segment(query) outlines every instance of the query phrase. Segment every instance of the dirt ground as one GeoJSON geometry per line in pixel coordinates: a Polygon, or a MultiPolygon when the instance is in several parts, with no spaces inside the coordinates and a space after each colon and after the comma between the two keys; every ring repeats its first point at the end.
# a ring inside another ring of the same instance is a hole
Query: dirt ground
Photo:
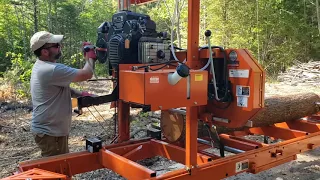
{"type": "MultiPolygon", "coordinates": [[[[35,143],[32,135],[30,129],[31,111],[27,107],[23,107],[22,103],[18,104],[2,98],[0,102],[0,178],[6,177],[15,172],[18,163],[22,161],[40,158],[40,152],[35,143]]],[[[108,144],[114,135],[114,120],[113,116],[114,110],[109,110],[109,104],[84,109],[83,115],[78,116],[74,112],[69,143],[71,152],[83,151],[85,146],[85,139],[88,137],[99,136],[107,139],[105,143],[108,144]]],[[[313,180],[320,179],[320,148],[298,155],[298,159],[263,172],[256,174],[240,174],[236,176],[227,178],[227,180],[255,180],[266,179],[287,180],[298,179],[313,180]]],[[[278,83],[270,83],[266,85],[266,96],[281,94],[285,94],[301,92],[314,92],[320,95],[320,88],[309,86],[291,86],[278,83]]],[[[158,122],[159,112],[149,113],[141,113],[136,109],[131,110],[131,132],[144,127],[153,122],[158,122]]],[[[138,162],[147,166],[151,169],[156,170],[157,174],[161,174],[174,169],[182,168],[182,165],[156,156],[154,159],[138,162]]],[[[110,82],[88,82],[76,84],[79,87],[99,95],[104,95],[111,92],[110,82]]],[[[105,169],[90,172],[75,176],[74,179],[123,179],[118,175],[105,169]]],[[[132,138],[138,138],[146,135],[145,131],[142,131],[132,138]]]]}

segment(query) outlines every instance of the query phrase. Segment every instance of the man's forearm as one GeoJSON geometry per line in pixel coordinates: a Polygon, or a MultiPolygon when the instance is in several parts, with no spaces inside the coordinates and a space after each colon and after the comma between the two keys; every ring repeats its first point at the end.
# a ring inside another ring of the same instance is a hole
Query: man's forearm
{"type": "Polygon", "coordinates": [[[93,72],[95,65],[95,64],[94,60],[90,59],[88,61],[87,59],[85,66],[82,68],[91,72],[93,72]]]}

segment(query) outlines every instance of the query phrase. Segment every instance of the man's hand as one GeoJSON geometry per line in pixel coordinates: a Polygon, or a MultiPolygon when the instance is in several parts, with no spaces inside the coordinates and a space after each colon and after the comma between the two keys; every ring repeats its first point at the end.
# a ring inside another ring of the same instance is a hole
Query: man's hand
{"type": "Polygon", "coordinates": [[[82,46],[85,59],[86,59],[86,62],[83,68],[79,70],[77,74],[73,80],[72,81],[72,82],[76,82],[85,81],[92,78],[93,74],[95,77],[95,79],[99,79],[98,78],[94,71],[95,67],[95,62],[97,58],[95,51],[95,47],[89,42],[83,42],[82,46]]]}
{"type": "Polygon", "coordinates": [[[91,59],[96,60],[97,58],[95,50],[95,47],[89,42],[83,42],[82,47],[83,47],[83,51],[85,59],[88,60],[91,58],[91,59]]]}
{"type": "Polygon", "coordinates": [[[81,93],[81,96],[85,96],[98,97],[98,95],[92,94],[88,92],[84,91],[81,93]]]}
{"type": "Polygon", "coordinates": [[[83,50],[85,58],[87,62],[86,64],[89,63],[89,65],[91,68],[91,70],[96,80],[97,79],[98,79],[97,75],[96,75],[94,70],[95,68],[95,62],[97,59],[95,48],[96,47],[89,42],[83,42],[83,50]]]}
{"type": "Polygon", "coordinates": [[[87,96],[96,97],[99,95],[95,95],[90,93],[86,91],[80,91],[76,89],[70,87],[71,95],[72,98],[78,98],[76,97],[87,96]]]}

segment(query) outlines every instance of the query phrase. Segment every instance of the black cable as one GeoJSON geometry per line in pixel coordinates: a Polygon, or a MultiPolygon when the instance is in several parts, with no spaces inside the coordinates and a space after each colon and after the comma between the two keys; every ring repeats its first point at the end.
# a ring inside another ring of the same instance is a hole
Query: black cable
{"type": "MultiPolygon", "coordinates": [[[[228,95],[228,88],[229,90],[228,83],[229,85],[228,79],[227,66],[228,68],[227,63],[227,57],[226,52],[223,47],[219,46],[211,46],[211,48],[216,48],[220,49],[221,52],[223,52],[224,66],[223,76],[225,81],[225,92],[223,98],[219,98],[220,100],[221,101],[216,100],[219,102],[225,101],[228,95]]],[[[198,50],[207,49],[208,49],[208,46],[203,46],[198,50]]]]}
{"type": "Polygon", "coordinates": [[[171,61],[173,60],[165,62],[158,63],[154,63],[146,65],[141,66],[137,66],[133,67],[132,68],[133,71],[144,68],[147,68],[153,71],[159,70],[169,65],[173,66],[177,66],[176,65],[172,63],[177,63],[177,61],[171,61]],[[160,65],[164,65],[159,68],[153,69],[149,67],[151,66],[156,66],[160,65]]]}
{"type": "Polygon", "coordinates": [[[92,114],[94,118],[99,124],[106,133],[108,133],[108,132],[101,123],[92,112],[88,107],[87,108],[91,114],[92,114]]]}
{"type": "Polygon", "coordinates": [[[151,71],[156,71],[161,69],[169,65],[170,66],[178,67],[177,66],[177,65],[170,63],[168,63],[160,67],[155,69],[149,68],[151,71]]]}
{"type": "MultiPolygon", "coordinates": [[[[184,49],[174,46],[173,47],[174,49],[181,50],[186,50],[188,49],[184,49]]],[[[171,45],[168,46],[171,48],[171,45]]]]}
{"type": "Polygon", "coordinates": [[[165,64],[166,65],[173,63],[177,63],[177,61],[173,60],[175,61],[172,60],[170,61],[158,63],[153,63],[141,66],[135,66],[131,69],[134,70],[145,68],[152,66],[156,66],[165,64]]]}
{"type": "Polygon", "coordinates": [[[167,66],[167,64],[164,65],[160,67],[155,69],[149,68],[151,71],[156,71],[161,69],[167,66]]]}

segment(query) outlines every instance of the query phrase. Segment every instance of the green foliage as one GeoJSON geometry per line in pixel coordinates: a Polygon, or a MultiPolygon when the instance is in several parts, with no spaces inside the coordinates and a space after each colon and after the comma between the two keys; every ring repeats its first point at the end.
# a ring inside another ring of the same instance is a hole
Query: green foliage
{"type": "Polygon", "coordinates": [[[12,66],[4,72],[3,76],[5,81],[9,86],[14,87],[19,98],[30,98],[30,85],[29,80],[30,82],[32,68],[33,64],[31,61],[25,61],[23,58],[22,54],[17,54],[9,52],[5,55],[11,62],[12,66]]]}
{"type": "MultiPolygon", "coordinates": [[[[204,33],[208,29],[212,31],[211,44],[231,48],[247,48],[265,69],[270,79],[296,62],[306,62],[310,60],[319,60],[320,38],[317,15],[315,1],[297,0],[287,1],[279,0],[201,0],[200,11],[200,34],[199,41],[200,46],[207,44],[204,33]]],[[[32,54],[29,47],[29,40],[35,31],[45,30],[64,35],[63,46],[63,57],[60,62],[73,67],[83,67],[84,63],[80,48],[83,41],[88,41],[95,43],[97,39],[97,29],[102,22],[109,21],[117,9],[117,0],[32,0],[1,0],[0,5],[0,41],[2,45],[0,53],[0,76],[13,77],[12,81],[27,84],[28,79],[29,65],[32,54]],[[23,77],[13,75],[19,72],[23,77]]],[[[173,42],[182,48],[187,48],[188,12],[188,0],[166,0],[132,7],[131,10],[149,15],[157,24],[157,31],[165,31],[169,33],[169,38],[173,30],[173,42]],[[173,14],[176,3],[179,3],[177,14],[173,14]],[[175,19],[173,27],[172,19],[175,19]]],[[[97,63],[96,71],[99,76],[107,76],[107,65],[97,63]]]]}
{"type": "Polygon", "coordinates": [[[108,71],[108,66],[107,68],[106,64],[103,64],[96,62],[95,67],[95,74],[96,72],[97,76],[102,77],[107,77],[109,76],[108,71]]]}
{"type": "Polygon", "coordinates": [[[148,118],[149,116],[149,112],[141,112],[143,111],[139,112],[139,116],[141,117],[148,118]]]}

